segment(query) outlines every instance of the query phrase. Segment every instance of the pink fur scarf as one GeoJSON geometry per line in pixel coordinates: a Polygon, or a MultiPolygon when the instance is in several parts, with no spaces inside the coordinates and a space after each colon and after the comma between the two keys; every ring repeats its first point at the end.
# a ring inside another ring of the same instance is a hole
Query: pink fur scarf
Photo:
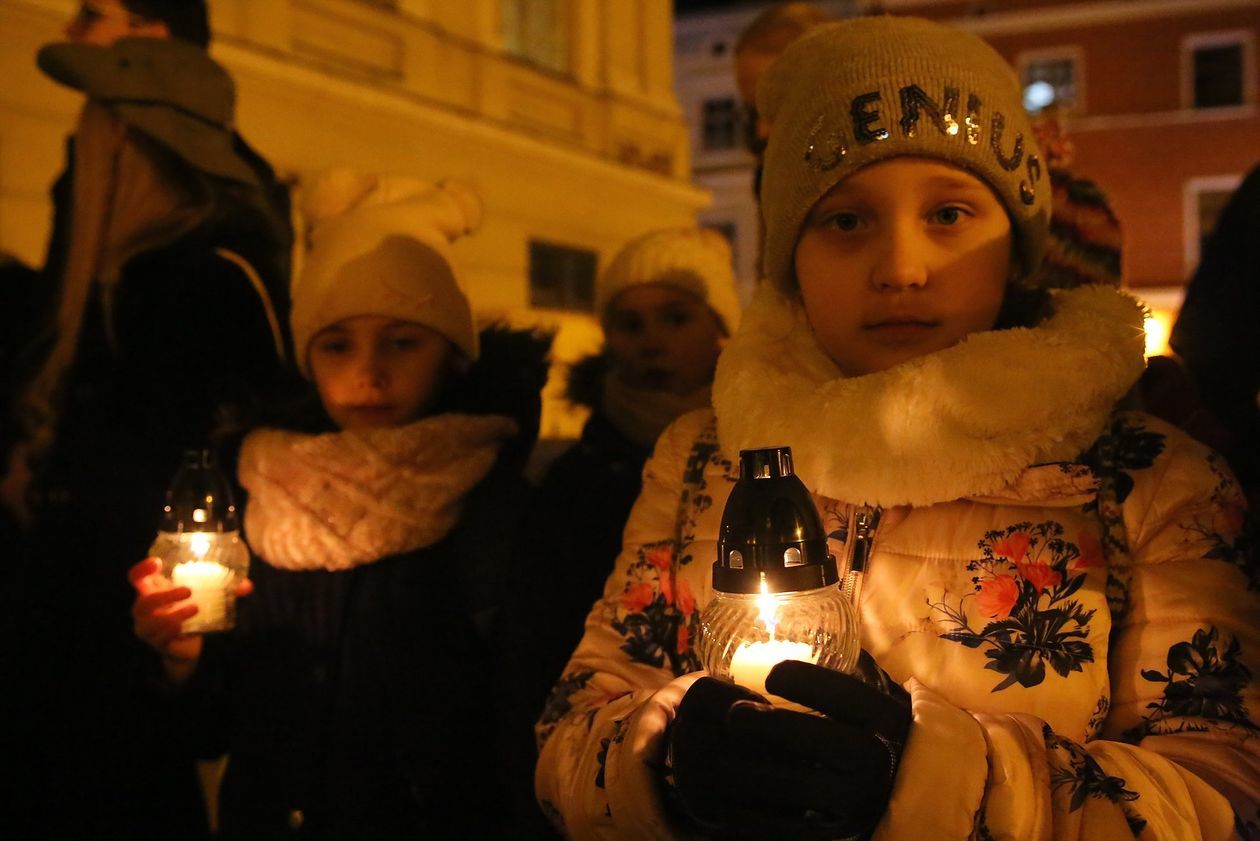
{"type": "Polygon", "coordinates": [[[288,570],[345,570],[389,556],[431,545],[442,539],[457,523],[464,496],[490,471],[505,440],[517,432],[516,424],[506,417],[447,414],[424,419],[404,426],[312,435],[260,428],[246,437],[239,460],[239,479],[250,495],[245,514],[246,537],[253,550],[272,566],[288,570]]]}

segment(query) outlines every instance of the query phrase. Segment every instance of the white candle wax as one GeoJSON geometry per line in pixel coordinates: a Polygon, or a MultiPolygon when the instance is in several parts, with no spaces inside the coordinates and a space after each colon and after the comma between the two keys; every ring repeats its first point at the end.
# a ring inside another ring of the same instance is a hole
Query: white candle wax
{"type": "Polygon", "coordinates": [[[818,658],[808,643],[772,639],[767,642],[742,643],[735,652],[730,663],[730,674],[735,683],[760,693],[775,701],[776,697],[769,693],[764,682],[769,672],[777,663],[787,660],[797,660],[810,663],[816,663],[818,658]]]}
{"type": "Polygon", "coordinates": [[[186,623],[190,629],[221,626],[226,618],[228,588],[232,578],[232,572],[226,567],[213,561],[191,561],[176,565],[172,572],[172,580],[175,585],[188,587],[191,591],[191,600],[198,609],[198,613],[186,623]]]}

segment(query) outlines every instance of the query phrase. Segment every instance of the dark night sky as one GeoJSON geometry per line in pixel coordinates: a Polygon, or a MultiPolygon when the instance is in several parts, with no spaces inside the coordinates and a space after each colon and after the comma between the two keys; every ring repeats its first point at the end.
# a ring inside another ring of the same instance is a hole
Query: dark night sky
{"type": "Polygon", "coordinates": [[[743,7],[769,5],[768,0],[674,0],[674,9],[676,15],[686,14],[690,12],[728,10],[743,7]]]}

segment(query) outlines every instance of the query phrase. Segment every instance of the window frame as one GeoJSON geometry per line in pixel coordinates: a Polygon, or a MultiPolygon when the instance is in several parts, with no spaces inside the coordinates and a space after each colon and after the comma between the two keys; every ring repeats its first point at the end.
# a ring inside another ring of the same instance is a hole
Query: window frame
{"type": "Polygon", "coordinates": [[[1073,103],[1069,106],[1060,106],[1073,115],[1083,115],[1088,113],[1086,106],[1087,98],[1085,50],[1078,44],[1066,44],[1057,46],[1032,49],[1019,52],[1016,57],[1016,67],[1021,88],[1021,95],[1027,87],[1026,74],[1031,66],[1051,61],[1069,60],[1072,66],[1072,75],[1075,94],[1073,103]]]}
{"type": "Polygon", "coordinates": [[[596,284],[599,270],[599,254],[597,250],[579,245],[543,237],[531,237],[526,239],[527,253],[526,278],[529,300],[529,306],[534,309],[538,309],[591,315],[595,313],[596,284]],[[583,279],[583,286],[589,285],[589,301],[576,294],[572,280],[568,277],[560,284],[559,295],[560,303],[540,303],[536,298],[535,292],[538,287],[535,282],[535,256],[537,250],[546,250],[556,253],[566,252],[571,256],[580,256],[589,263],[589,277],[583,279]]]}
{"type": "Polygon", "coordinates": [[[1180,92],[1182,109],[1196,111],[1246,107],[1256,101],[1256,72],[1255,33],[1247,28],[1194,33],[1182,37],[1180,49],[1180,92]],[[1195,99],[1194,57],[1198,49],[1236,45],[1242,46],[1242,101],[1236,104],[1216,106],[1196,106],[1195,99]]]}
{"type": "Polygon", "coordinates": [[[706,154],[722,154],[743,148],[743,125],[745,116],[737,95],[723,92],[712,96],[701,97],[698,101],[698,115],[697,124],[699,129],[698,146],[699,151],[706,154]],[[709,124],[707,118],[710,103],[722,103],[729,102],[730,106],[732,137],[730,146],[711,146],[707,144],[709,124]]]}
{"type": "Polygon", "coordinates": [[[1242,182],[1244,175],[1240,174],[1201,176],[1188,179],[1183,186],[1183,276],[1188,280],[1196,269],[1201,258],[1201,241],[1203,232],[1200,225],[1200,197],[1206,192],[1234,192],[1242,182]]]}
{"type": "MultiPolygon", "coordinates": [[[[507,35],[503,4],[509,0],[496,0],[495,11],[497,18],[496,34],[500,51],[506,57],[542,72],[564,79],[572,78],[576,72],[577,60],[576,45],[574,36],[577,11],[574,0],[553,0],[560,30],[563,34],[563,44],[559,52],[563,53],[563,67],[556,67],[541,59],[537,55],[510,47],[507,35]]],[[[510,1],[523,4],[526,0],[512,0],[510,1]]],[[[517,35],[523,35],[523,31],[518,31],[517,35]]]]}

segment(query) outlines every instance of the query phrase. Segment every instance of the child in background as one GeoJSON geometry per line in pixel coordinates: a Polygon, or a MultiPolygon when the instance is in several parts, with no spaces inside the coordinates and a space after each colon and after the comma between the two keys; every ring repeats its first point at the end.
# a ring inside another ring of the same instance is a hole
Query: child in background
{"type": "Polygon", "coordinates": [[[1260,780],[1258,599],[1244,575],[1243,501],[1220,458],[1155,418],[1114,409],[1143,371],[1142,311],[1128,295],[1102,284],[1050,292],[1035,285],[1048,229],[1050,185],[1010,67],[980,38],[928,21],[882,16],[821,26],[791,46],[762,79],[758,105],[770,128],[763,186],[766,279],[717,366],[713,410],[686,415],[664,432],[649,462],[617,565],[541,720],[537,791],[545,809],[570,837],[931,838],[1223,839],[1257,834],[1260,780]],[[770,692],[815,709],[820,716],[772,706],[760,695],[696,672],[700,613],[709,599],[718,528],[740,450],[788,444],[841,560],[855,512],[865,504],[882,509],[859,607],[863,648],[895,682],[889,690],[803,662],[779,663],[766,680],[770,692]]]}
{"type": "Polygon", "coordinates": [[[671,228],[649,232],[626,243],[598,278],[595,298],[605,337],[604,351],[577,363],[569,374],[568,398],[592,409],[579,441],[552,463],[531,503],[531,547],[537,548],[524,604],[537,620],[529,633],[538,686],[530,691],[528,716],[536,717],[555,678],[582,634],[582,624],[619,552],[626,520],[641,488],[640,475],[657,437],[675,418],[710,405],[712,376],[721,347],[738,323],[739,309],[728,242],[716,231],[693,228],[671,228]]]}
{"type": "Polygon", "coordinates": [[[504,837],[511,834],[504,749],[495,697],[495,610],[508,584],[506,559],[517,528],[511,501],[523,492],[521,470],[537,426],[547,343],[515,341],[509,370],[480,343],[470,306],[460,283],[450,242],[477,226],[481,204],[467,188],[342,173],[331,175],[313,189],[313,242],[295,291],[292,323],[300,371],[311,381],[303,404],[279,423],[250,431],[239,450],[239,482],[249,494],[244,507],[245,534],[257,558],[251,569],[253,594],[240,602],[235,630],[208,638],[178,635],[181,622],[196,613],[186,588],[172,587],[151,558],[133,567],[136,634],[161,654],[168,679],[181,687],[182,715],[207,738],[210,754],[229,753],[219,818],[222,838],[271,838],[295,832],[318,838],[504,837]]]}

